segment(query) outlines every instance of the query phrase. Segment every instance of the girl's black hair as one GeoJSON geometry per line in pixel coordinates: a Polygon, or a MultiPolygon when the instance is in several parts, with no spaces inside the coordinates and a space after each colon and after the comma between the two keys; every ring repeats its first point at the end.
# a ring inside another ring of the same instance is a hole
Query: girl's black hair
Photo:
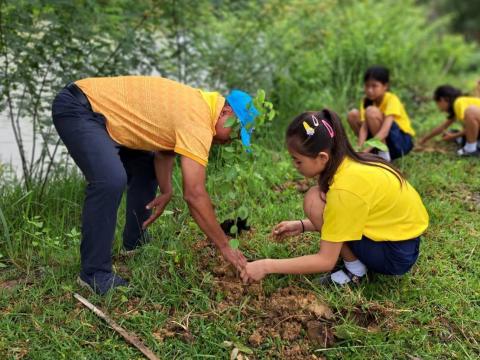
{"type": "Polygon", "coordinates": [[[371,166],[381,167],[395,175],[402,185],[405,179],[401,172],[388,162],[378,156],[368,153],[357,153],[350,144],[346,135],[340,119],[336,113],[327,109],[318,112],[305,112],[296,117],[287,128],[286,135],[286,142],[288,147],[302,155],[314,158],[322,151],[329,152],[330,158],[325,169],[319,177],[318,182],[320,189],[323,193],[327,193],[337,169],[346,156],[357,162],[371,166]]]}
{"type": "Polygon", "coordinates": [[[433,98],[437,103],[441,99],[445,99],[448,103],[448,116],[451,120],[455,117],[454,108],[454,102],[458,97],[462,96],[462,91],[450,85],[443,85],[436,88],[434,92],[433,98]]]}
{"type": "MultiPolygon", "coordinates": [[[[367,69],[364,75],[364,83],[365,83],[370,80],[374,80],[379,82],[385,85],[389,83],[389,70],[385,67],[377,65],[373,66],[372,66],[367,69]]],[[[366,96],[363,101],[363,105],[365,109],[369,106],[373,105],[373,100],[369,100],[366,96]]]]}
{"type": "Polygon", "coordinates": [[[381,82],[382,84],[386,84],[389,83],[389,70],[385,67],[376,65],[368,68],[365,73],[364,78],[364,83],[365,83],[369,80],[375,80],[381,82]]]}

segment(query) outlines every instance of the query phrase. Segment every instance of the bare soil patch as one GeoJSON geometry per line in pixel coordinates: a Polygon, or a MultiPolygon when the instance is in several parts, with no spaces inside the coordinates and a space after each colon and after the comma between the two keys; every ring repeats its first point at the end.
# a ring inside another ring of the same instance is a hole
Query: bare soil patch
{"type": "Polygon", "coordinates": [[[201,241],[193,246],[199,251],[199,261],[201,267],[212,272],[213,277],[212,298],[222,298],[214,306],[218,316],[228,316],[228,312],[242,306],[241,311],[249,325],[239,327],[239,334],[248,338],[249,345],[253,347],[260,347],[265,345],[269,339],[280,338],[286,346],[279,350],[278,356],[290,359],[306,359],[319,357],[310,357],[312,347],[331,347],[336,342],[333,330],[334,318],[334,313],[327,305],[319,300],[315,294],[307,290],[293,286],[279,289],[271,294],[265,294],[261,284],[257,283],[246,285],[242,284],[234,268],[225,262],[207,242],[201,241]]]}

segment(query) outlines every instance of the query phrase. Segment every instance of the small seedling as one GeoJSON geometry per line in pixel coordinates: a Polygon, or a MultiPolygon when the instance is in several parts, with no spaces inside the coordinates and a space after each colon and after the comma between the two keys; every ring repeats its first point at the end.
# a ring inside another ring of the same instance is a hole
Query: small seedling
{"type": "Polygon", "coordinates": [[[246,231],[250,230],[250,226],[248,225],[247,224],[247,216],[243,219],[239,217],[238,216],[236,220],[232,219],[227,219],[220,224],[222,228],[222,229],[227,236],[235,237],[241,233],[242,231],[246,231]]]}
{"type": "Polygon", "coordinates": [[[230,239],[229,244],[231,248],[235,250],[238,249],[240,244],[239,245],[239,240],[235,238],[231,238],[233,239],[230,239]]]}

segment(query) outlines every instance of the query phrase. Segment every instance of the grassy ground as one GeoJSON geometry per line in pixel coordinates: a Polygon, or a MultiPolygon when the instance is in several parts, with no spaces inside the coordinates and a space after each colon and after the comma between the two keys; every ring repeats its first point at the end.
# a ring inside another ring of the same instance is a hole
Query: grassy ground
{"type": "MultiPolygon", "coordinates": [[[[378,276],[360,288],[328,289],[315,286],[315,276],[271,276],[260,285],[245,287],[218,258],[190,217],[178,190],[166,213],[152,228],[153,241],[132,258],[119,256],[122,219],[121,212],[114,252],[116,270],[130,280],[131,287],[123,291],[116,291],[103,298],[88,293],[77,286],[75,280],[79,267],[79,225],[84,184],[81,178],[72,175],[52,181],[47,194],[40,200],[35,190],[27,194],[14,185],[2,188],[0,221],[3,237],[0,248],[0,358],[58,359],[121,359],[142,358],[140,354],[94,315],[77,303],[71,294],[79,292],[104,309],[124,327],[137,333],[160,358],[228,358],[234,346],[250,358],[303,359],[307,358],[398,359],[474,359],[480,357],[480,258],[477,253],[480,240],[478,212],[480,208],[480,176],[479,159],[458,159],[451,153],[424,152],[413,153],[398,163],[422,196],[430,214],[431,224],[423,240],[419,261],[409,274],[400,278],[378,276]]],[[[276,244],[269,237],[270,228],[281,220],[302,218],[302,195],[297,184],[298,178],[285,151],[257,151],[257,160],[244,168],[246,175],[238,179],[235,191],[241,195],[229,198],[217,182],[223,177],[219,163],[211,167],[212,174],[208,185],[220,219],[230,217],[232,209],[242,204],[250,210],[251,231],[240,237],[240,247],[250,258],[291,256],[315,252],[318,247],[318,236],[309,234],[276,244]]],[[[276,146],[267,147],[281,149],[279,136],[276,146]]]]}

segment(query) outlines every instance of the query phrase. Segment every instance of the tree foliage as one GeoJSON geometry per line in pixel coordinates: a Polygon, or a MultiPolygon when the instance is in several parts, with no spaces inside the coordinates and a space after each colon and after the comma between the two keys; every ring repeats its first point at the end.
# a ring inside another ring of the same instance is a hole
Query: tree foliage
{"type": "Polygon", "coordinates": [[[253,93],[258,88],[265,89],[281,118],[287,120],[294,114],[304,110],[331,107],[343,114],[349,106],[356,104],[361,93],[361,78],[366,67],[375,64],[384,64],[392,70],[392,86],[408,102],[420,101],[446,75],[460,72],[474,65],[472,56],[478,49],[464,41],[462,36],[448,34],[448,18],[439,17],[432,21],[429,17],[431,9],[412,0],[399,1],[391,0],[325,0],[321,1],[291,0],[236,1],[230,0],[77,0],[71,1],[3,0],[0,5],[0,105],[8,115],[16,136],[23,162],[23,173],[27,184],[34,179],[45,181],[45,164],[52,163],[54,147],[40,146],[29,154],[22,146],[21,124],[32,124],[34,141],[39,137],[43,144],[58,144],[58,139],[50,122],[50,104],[56,91],[70,81],[85,77],[133,74],[158,74],[197,86],[225,92],[230,88],[240,88],[253,93]]]}

